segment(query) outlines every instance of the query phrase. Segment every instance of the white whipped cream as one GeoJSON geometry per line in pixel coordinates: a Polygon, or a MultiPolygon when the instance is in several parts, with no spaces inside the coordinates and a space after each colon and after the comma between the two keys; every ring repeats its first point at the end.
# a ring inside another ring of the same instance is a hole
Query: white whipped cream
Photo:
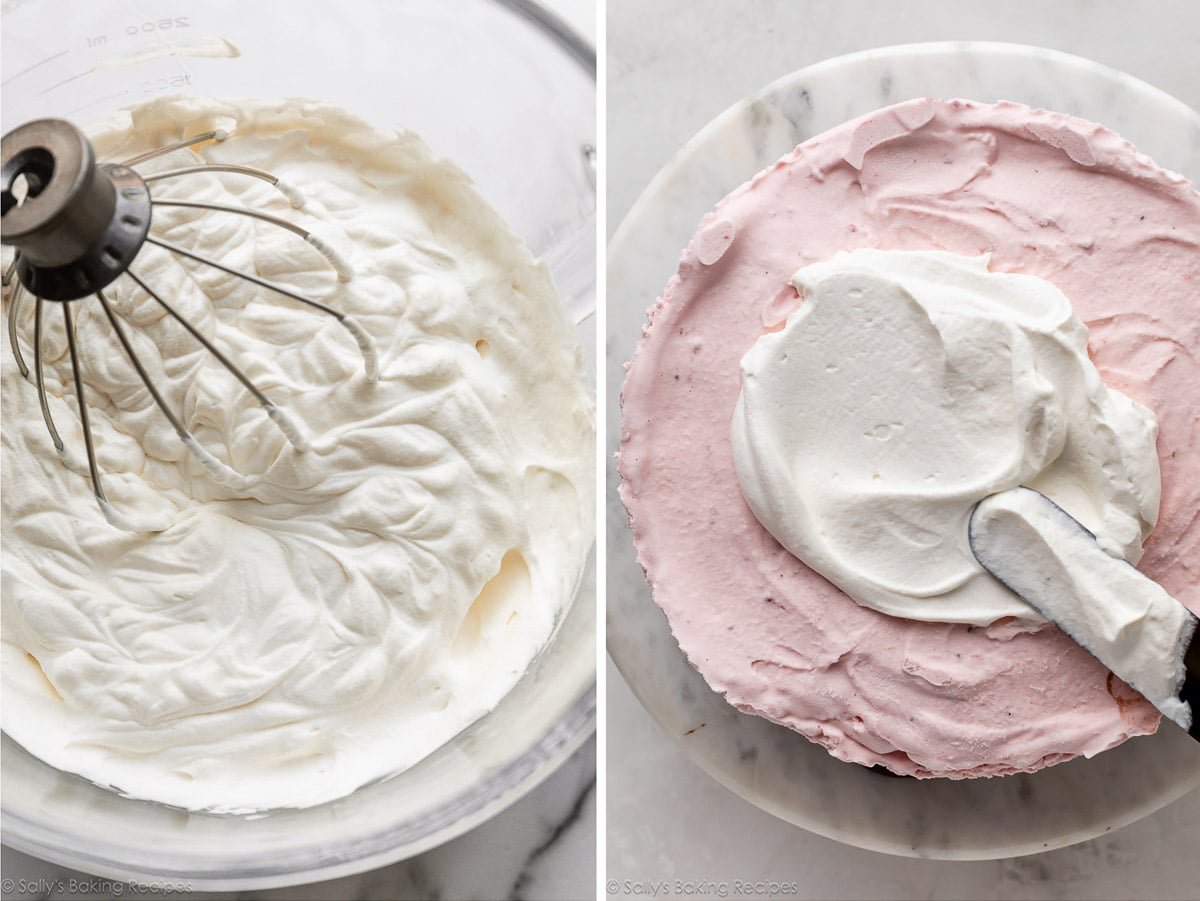
{"type": "Polygon", "coordinates": [[[1185,731],[1191,727],[1193,714],[1190,704],[1179,697],[1187,676],[1185,653],[1196,631],[1197,618],[1166,591],[1127,562],[1107,554],[1079,524],[1035,491],[1021,487],[983,499],[970,518],[970,539],[974,553],[993,575],[1036,607],[1185,731]]]}
{"type": "Polygon", "coordinates": [[[1060,290],[1038,277],[989,272],[987,256],[972,258],[947,253],[859,250],[797,271],[792,282],[805,299],[780,330],[761,336],[742,359],[743,385],[731,431],[741,491],[756,517],[781,544],[864,606],[909,619],[986,625],[1014,617],[1018,626],[1044,623],[1044,618],[980,567],[967,542],[967,523],[974,504],[991,494],[1024,484],[1043,492],[1095,534],[1106,551],[1135,563],[1158,514],[1159,484],[1155,418],[1150,411],[1106,386],[1087,355],[1087,331],[1060,290]]]}
{"type": "MultiPolygon", "coordinates": [[[[204,448],[251,478],[244,491],[223,487],[190,455],[144,390],[96,303],[75,304],[84,375],[105,489],[114,508],[135,521],[170,524],[158,535],[132,535],[107,525],[93,498],[85,471],[59,309],[47,309],[46,374],[52,413],[72,454],[73,471],[55,457],[33,390],[3,354],[3,730],[50,764],[133,795],[194,809],[236,811],[317,804],[413,765],[494,707],[523,674],[570,603],[592,542],[594,410],[585,387],[580,347],[561,310],[550,277],[453,165],[436,159],[415,135],[382,133],[328,105],[303,101],[228,103],[187,98],[152,102],[94,136],[100,158],[117,159],[215,127],[228,130],[229,140],[199,149],[206,160],[253,165],[280,175],[307,198],[301,211],[270,184],[233,174],[194,174],[153,184],[155,195],[257,208],[303,224],[348,260],[356,275],[344,284],[321,254],[290,233],[234,214],[156,207],[152,233],[241,269],[283,282],[354,316],[378,347],[379,380],[368,382],[358,345],[335,320],[233,277],[145,246],[133,270],[207,334],[304,430],[311,447],[299,453],[230,374],[125,277],[105,293],[128,321],[137,349],[171,405],[204,448]]],[[[187,150],[140,167],[156,172],[197,162],[187,150]]],[[[32,336],[32,303],[26,301],[19,327],[23,342],[32,336]]]]}

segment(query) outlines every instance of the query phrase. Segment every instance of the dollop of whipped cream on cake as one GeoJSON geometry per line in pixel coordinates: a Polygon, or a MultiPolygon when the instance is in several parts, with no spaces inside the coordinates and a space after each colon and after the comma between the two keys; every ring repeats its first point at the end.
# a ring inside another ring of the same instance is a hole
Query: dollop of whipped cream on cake
{"type": "MultiPolygon", "coordinates": [[[[372,336],[379,352],[379,380],[367,382],[358,346],[335,320],[237,278],[146,245],[132,268],[228,354],[307,434],[312,448],[296,452],[249,394],[187,333],[126,277],[106,292],[167,400],[204,447],[252,479],[242,493],[217,485],[184,447],[145,390],[96,304],[75,304],[83,373],[105,488],[113,506],[135,521],[167,521],[160,534],[130,534],[108,525],[91,496],[58,309],[47,310],[44,347],[51,412],[73,456],[72,470],[55,457],[32,389],[6,352],[3,363],[3,729],[46,762],[132,795],[190,808],[230,811],[313,805],[409,767],[496,706],[544,646],[573,596],[592,541],[594,409],[585,386],[580,346],[563,313],[548,271],[483,201],[463,171],[436,157],[415,135],[380,132],[332,106],[305,101],[230,103],[187,98],[151,102],[93,135],[100,159],[120,159],[217,127],[231,136],[196,151],[204,160],[266,168],[304,192],[303,210],[265,182],[219,171],[154,182],[156,196],[247,207],[295,220],[347,257],[356,275],[342,284],[321,254],[287,231],[238,215],[174,207],[156,207],[152,233],[235,268],[277,280],[352,315],[372,336]]],[[[199,162],[186,150],[139,167],[145,173],[199,162]]],[[[18,330],[31,361],[32,303],[26,300],[18,330]]]]}
{"type": "Polygon", "coordinates": [[[943,252],[860,249],[800,269],[790,280],[802,299],[781,328],[760,336],[741,361],[742,389],[732,421],[732,448],[742,493],[758,520],[786,548],[865,607],[908,619],[988,625],[1003,618],[1041,624],[1043,617],[979,565],[967,541],[967,525],[974,505],[991,494],[1024,485],[1040,490],[1089,529],[1109,552],[1136,563],[1157,516],[1160,492],[1154,413],[1106,386],[1087,352],[1088,332],[1059,288],[1038,276],[989,271],[987,255],[969,257],[943,252]]]}

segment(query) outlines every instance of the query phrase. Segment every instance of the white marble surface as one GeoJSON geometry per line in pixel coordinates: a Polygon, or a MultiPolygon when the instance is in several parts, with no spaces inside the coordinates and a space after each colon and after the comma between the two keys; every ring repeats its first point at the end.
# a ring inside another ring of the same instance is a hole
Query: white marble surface
{"type": "Polygon", "coordinates": [[[933,901],[988,899],[1115,899],[1194,899],[1200,882],[1200,861],[1195,853],[1200,814],[1200,791],[1190,794],[1147,819],[1094,840],[1047,853],[996,861],[936,861],[909,859],[858,849],[791,826],[735,796],[687,760],[680,748],[641,707],[614,666],[608,672],[607,843],[606,879],[609,899],[633,898],[651,896],[649,883],[669,883],[670,896],[660,890],[657,897],[679,897],[677,880],[708,884],[692,898],[722,897],[719,884],[726,883],[728,898],[735,898],[733,882],[773,881],[781,885],[773,897],[804,899],[927,899],[933,901]],[[620,748],[637,747],[638,754],[622,754],[620,748]]]}
{"type": "MultiPolygon", "coordinates": [[[[615,0],[609,6],[609,225],[617,224],[635,195],[690,134],[735,100],[773,78],[838,51],[934,38],[1006,39],[1062,47],[1130,69],[1200,106],[1183,51],[1200,29],[1195,5],[1173,4],[1182,21],[1142,16],[1138,21],[1148,46],[1126,39],[1137,30],[1117,3],[1055,4],[1055,13],[1069,8],[1089,26],[1068,31],[1069,15],[1021,16],[1024,4],[1008,4],[1002,14],[981,15],[980,7],[965,4],[905,3],[864,5],[854,3],[756,4],[703,8],[660,2],[649,14],[643,6],[615,0]],[[670,42],[661,38],[669,25],[673,30],[670,42]],[[694,53],[701,35],[705,53],[694,53]]],[[[1192,889],[1198,869],[1177,840],[1178,855],[1159,855],[1168,836],[1193,834],[1200,807],[1196,793],[1133,827],[1075,847],[1004,864],[953,864],[903,861],[837,845],[795,829],[750,807],[686,764],[680,750],[656,731],[613,672],[609,700],[609,875],[617,895],[637,893],[637,880],[700,879],[718,896],[722,879],[763,878],[797,882],[797,894],[814,897],[1060,897],[1181,897],[1192,889]],[[1114,879],[1116,871],[1138,871],[1137,879],[1114,879]],[[636,758],[619,751],[632,745],[640,749],[636,758]],[[699,835],[693,825],[702,820],[709,827],[699,835]],[[1143,858],[1159,862],[1140,870],[1143,858]]],[[[773,106],[758,132],[777,138],[803,137],[803,118],[773,106]]],[[[698,181],[713,194],[685,213],[691,222],[740,177],[721,187],[727,172],[707,171],[698,181]]],[[[766,162],[751,141],[722,146],[722,166],[766,162]]],[[[610,270],[610,328],[621,321],[616,295],[639,290],[610,270]]],[[[900,77],[871,83],[881,102],[904,95],[900,77]]],[[[1032,64],[1022,72],[1028,92],[1055,92],[1032,64]]],[[[659,287],[673,268],[673,257],[647,251],[646,267],[660,266],[659,287]]],[[[1050,813],[1063,802],[1087,808],[1090,797],[1041,798],[1050,813]]],[[[623,591],[609,566],[610,622],[623,591]]],[[[702,697],[703,685],[684,683],[678,693],[692,695],[682,709],[702,697]]],[[[789,788],[782,783],[759,788],[759,803],[778,804],[771,789],[789,788]]],[[[1198,151],[1194,131],[1187,131],[1181,162],[1198,151]]],[[[610,523],[610,561],[623,527],[610,523]]],[[[698,185],[679,183],[664,186],[682,196],[698,185]]],[[[797,782],[813,778],[806,762],[795,769],[797,782]]],[[[1150,123],[1112,123],[1136,132],[1150,123]]],[[[1088,792],[1086,779],[1072,789],[1077,796],[1088,792]]],[[[1095,833],[1119,825],[1091,822],[1095,833]]],[[[1070,109],[1068,95],[1049,105],[1070,109]]],[[[921,827],[936,831],[946,824],[934,821],[921,827]]],[[[623,337],[608,348],[620,355],[623,337]]],[[[763,749],[745,746],[748,756],[763,749]]]]}

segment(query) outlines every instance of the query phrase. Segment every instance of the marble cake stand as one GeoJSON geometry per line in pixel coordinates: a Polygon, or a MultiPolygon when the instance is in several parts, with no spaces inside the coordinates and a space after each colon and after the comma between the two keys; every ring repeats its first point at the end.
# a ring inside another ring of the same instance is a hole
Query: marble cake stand
{"type": "MultiPolygon", "coordinates": [[[[963,781],[895,779],[835,759],[797,733],[732,709],[685,661],[637,566],[610,454],[608,477],[607,629],[609,652],[643,705],[705,771],[750,802],[800,827],[859,847],[906,856],[951,859],[991,859],[1034,853],[1087,840],[1146,816],[1200,785],[1200,746],[1170,725],[1089,760],[1077,760],[1028,775],[963,781]]],[[[611,241],[608,274],[608,438],[613,454],[619,434],[618,398],[625,361],[630,358],[646,313],[668,280],[699,219],[726,193],[803,141],[846,120],[891,103],[920,96],[1016,101],[1082,116],[1112,128],[1164,166],[1200,182],[1200,114],[1137,79],[1087,60],[1039,48],[994,43],[939,43],[886,48],[841,57],[798,71],[731,107],[686,144],[644,192],[611,241]]]]}

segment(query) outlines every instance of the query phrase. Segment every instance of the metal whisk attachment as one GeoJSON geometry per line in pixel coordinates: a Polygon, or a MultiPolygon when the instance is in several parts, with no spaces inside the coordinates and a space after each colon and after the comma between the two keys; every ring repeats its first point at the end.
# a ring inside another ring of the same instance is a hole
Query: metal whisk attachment
{"type": "Polygon", "coordinates": [[[25,292],[34,298],[33,375],[44,420],[56,450],[65,460],[65,447],[51,415],[44,383],[42,356],[43,319],[46,303],[57,303],[61,309],[90,477],[96,500],[109,522],[121,528],[133,528],[107,501],[98,467],[80,368],[72,303],[89,298],[99,304],[138,376],[183,443],[214,480],[235,490],[246,490],[254,481],[228,466],[203,447],[172,411],[131,344],[121,317],[105,296],[104,289],[121,276],[129,277],[247,389],[286,438],[299,452],[308,449],[303,433],[287,413],[257,388],[243,371],[131,268],[146,242],[200,264],[220,270],[333,317],[345,328],[361,350],[366,378],[373,382],[378,375],[375,345],[360,324],[346,314],[286,286],[237,269],[151,234],[154,207],[187,207],[251,217],[296,234],[324,256],[342,282],[354,276],[349,263],[328,243],[292,222],[258,210],[191,201],[153,198],[149,184],[199,173],[226,172],[267,181],[297,209],[305,204],[300,191],[268,172],[245,166],[217,163],[186,166],[143,177],[132,167],[165,154],[229,137],[219,129],[115,163],[98,163],[92,146],[83,133],[66,121],[49,119],[27,123],[2,138],[2,242],[16,248],[14,259],[3,275],[4,287],[17,279],[9,295],[8,326],[11,349],[23,377],[31,377],[17,337],[18,311],[25,292]]]}

